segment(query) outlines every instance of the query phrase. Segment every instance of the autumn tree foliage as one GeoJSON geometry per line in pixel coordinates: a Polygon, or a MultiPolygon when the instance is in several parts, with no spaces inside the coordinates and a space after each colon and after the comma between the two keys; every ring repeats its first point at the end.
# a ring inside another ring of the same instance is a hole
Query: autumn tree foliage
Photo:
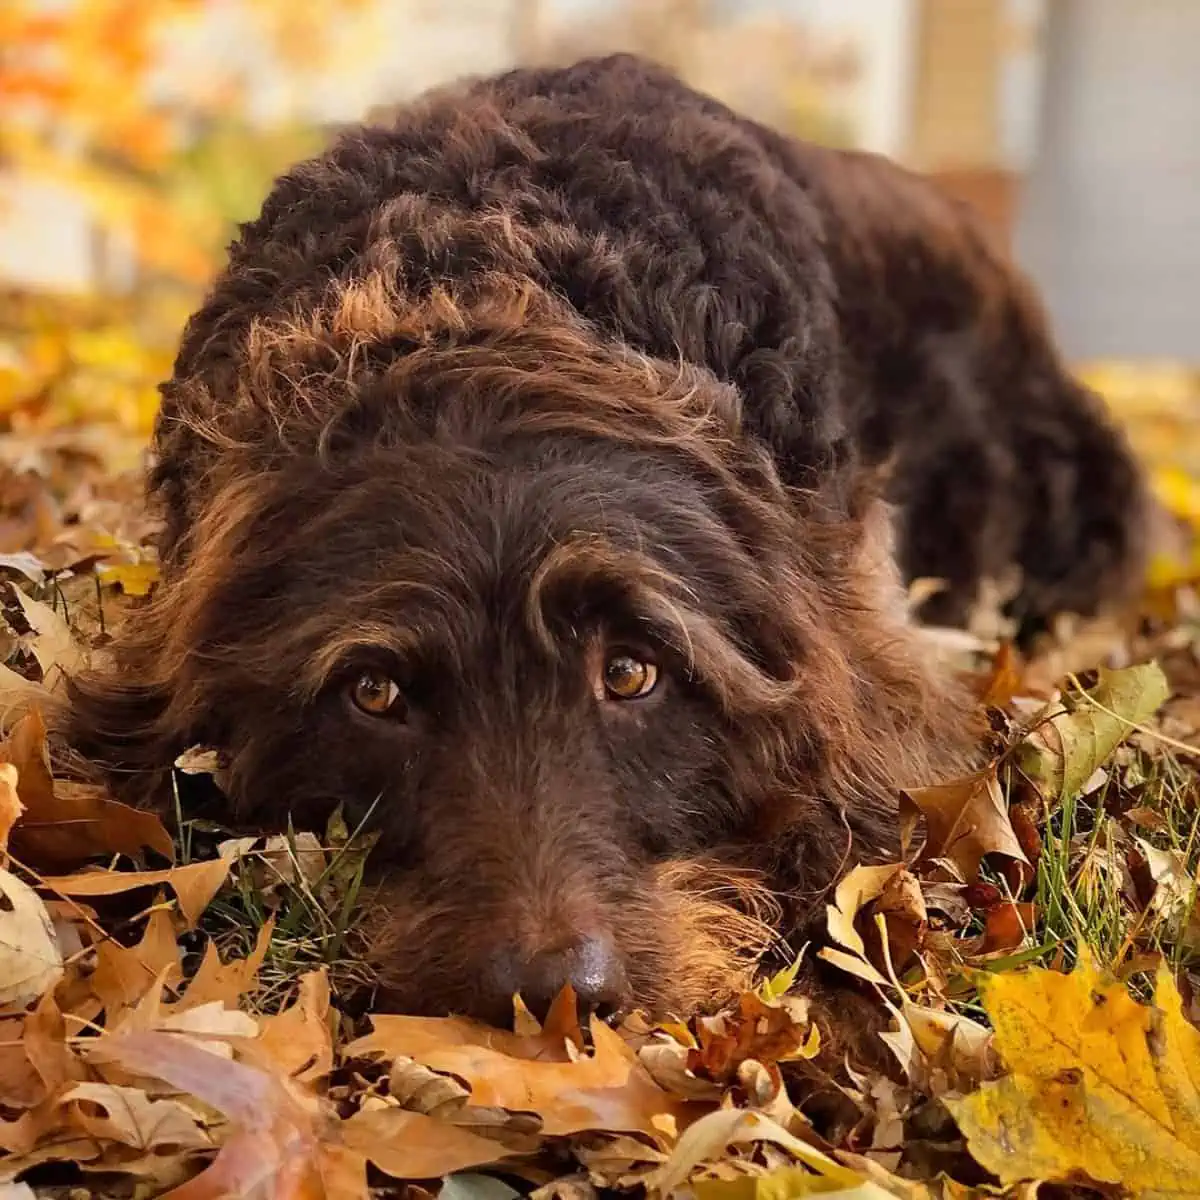
{"type": "Polygon", "coordinates": [[[293,94],[302,95],[305,78],[327,67],[333,52],[345,43],[329,36],[332,27],[358,34],[355,50],[365,54],[373,0],[70,0],[52,5],[39,0],[8,0],[0,9],[0,172],[54,180],[85,196],[98,228],[130,237],[140,267],[196,286],[209,277],[230,219],[246,215],[276,170],[316,141],[298,112],[277,112],[270,122],[246,120],[247,93],[257,69],[293,82],[293,94]],[[222,63],[219,54],[186,54],[213,20],[223,21],[232,36],[255,47],[252,67],[222,63]]]}
{"type": "MultiPolygon", "coordinates": [[[[251,216],[275,173],[318,146],[323,133],[303,102],[321,73],[345,67],[345,59],[371,61],[374,0],[5,0],[0,5],[0,232],[5,227],[7,202],[28,183],[50,184],[73,197],[90,229],[92,296],[58,296],[0,279],[0,420],[23,429],[98,420],[143,437],[157,408],[156,384],[167,373],[179,327],[219,261],[233,222],[251,216]],[[253,90],[266,77],[274,83],[275,108],[251,117],[253,90]],[[221,51],[234,43],[242,50],[235,60],[221,51]]],[[[48,227],[36,232],[49,246],[60,234],[48,227]]]]}

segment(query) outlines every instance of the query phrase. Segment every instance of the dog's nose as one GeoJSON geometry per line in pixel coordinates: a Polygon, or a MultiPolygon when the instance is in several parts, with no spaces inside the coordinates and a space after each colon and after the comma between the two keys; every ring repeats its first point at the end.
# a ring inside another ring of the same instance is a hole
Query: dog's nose
{"type": "Polygon", "coordinates": [[[582,936],[560,947],[542,950],[531,956],[519,958],[507,953],[500,953],[492,960],[493,985],[503,993],[511,1009],[511,997],[517,993],[537,1019],[544,1019],[553,1001],[568,983],[577,995],[581,1016],[594,1014],[602,1018],[614,1016],[625,1008],[631,1000],[630,985],[620,956],[611,940],[604,936],[582,936]]]}

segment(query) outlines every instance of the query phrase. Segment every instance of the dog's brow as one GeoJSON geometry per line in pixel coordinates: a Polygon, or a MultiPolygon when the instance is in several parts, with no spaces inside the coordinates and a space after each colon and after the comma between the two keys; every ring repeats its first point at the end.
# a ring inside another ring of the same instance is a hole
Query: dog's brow
{"type": "Polygon", "coordinates": [[[338,672],[356,659],[384,654],[402,660],[414,657],[423,643],[416,631],[383,623],[364,622],[333,635],[322,642],[318,650],[306,659],[298,685],[298,692],[309,700],[321,692],[338,672]]]}

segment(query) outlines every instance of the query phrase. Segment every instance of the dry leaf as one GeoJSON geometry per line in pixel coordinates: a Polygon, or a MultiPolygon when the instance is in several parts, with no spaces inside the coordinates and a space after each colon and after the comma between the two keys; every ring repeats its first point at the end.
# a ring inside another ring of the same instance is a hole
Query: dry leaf
{"type": "Polygon", "coordinates": [[[741,1068],[749,1059],[771,1070],[776,1092],[781,1086],[777,1064],[784,1061],[814,1058],[820,1043],[818,1030],[808,1019],[807,1003],[798,997],[796,1003],[786,1006],[779,1003],[769,1005],[754,993],[743,993],[733,1010],[712,1019],[702,1019],[697,1022],[697,1046],[688,1053],[687,1064],[691,1072],[728,1085],[738,1080],[741,1068]]]}
{"type": "Polygon", "coordinates": [[[144,1153],[165,1145],[179,1151],[208,1149],[213,1145],[196,1112],[176,1100],[152,1100],[138,1089],[93,1082],[79,1082],[62,1096],[60,1103],[72,1109],[70,1124],[95,1139],[116,1141],[144,1153]]]}
{"type": "Polygon", "coordinates": [[[203,912],[224,883],[229,871],[229,861],[216,859],[162,870],[123,872],[107,870],[85,872],[69,876],[46,877],[41,881],[44,888],[64,896],[103,896],[116,894],[142,887],[165,884],[174,891],[188,928],[194,928],[203,912]]]}
{"type": "Polygon", "coordinates": [[[333,1052],[330,1021],[330,993],[327,973],[322,969],[308,973],[300,979],[297,997],[292,1004],[277,1014],[259,1017],[256,1041],[244,1049],[252,1061],[267,1061],[280,1074],[310,1082],[327,1074],[333,1067],[333,1052]]]}
{"type": "Polygon", "coordinates": [[[1155,662],[1118,670],[1100,668],[1098,684],[1085,695],[1074,697],[1069,711],[1057,705],[1053,715],[1038,722],[1018,751],[1018,760],[1023,771],[1053,797],[1076,796],[1136,725],[1146,723],[1170,695],[1170,687],[1160,667],[1155,662]]]}
{"type": "Polygon", "coordinates": [[[136,1004],[160,981],[169,986],[177,984],[181,977],[181,958],[174,927],[168,912],[160,908],[149,913],[141,940],[129,948],[111,940],[102,941],[96,948],[96,965],[91,980],[92,989],[106,1012],[110,1028],[115,1026],[124,1010],[136,1004]]]}
{"type": "Polygon", "coordinates": [[[985,679],[979,693],[981,703],[987,707],[1005,708],[1019,691],[1022,685],[1022,665],[1019,657],[1010,641],[1004,641],[993,659],[989,673],[985,679]]]}
{"type": "Polygon", "coordinates": [[[126,595],[134,597],[142,597],[148,595],[154,585],[159,580],[160,572],[158,564],[150,560],[131,563],[105,563],[97,566],[96,573],[102,584],[119,586],[126,595]]]}
{"type": "Polygon", "coordinates": [[[20,822],[12,831],[11,842],[14,855],[31,868],[75,866],[92,857],[117,853],[136,858],[146,846],[171,859],[174,853],[171,839],[158,816],[109,799],[101,788],[74,783],[56,783],[51,774],[46,741],[46,726],[39,710],[33,709],[19,720],[0,749],[0,761],[11,763],[17,768],[19,795],[25,811],[20,822]]]}
{"type": "Polygon", "coordinates": [[[1117,1186],[1146,1200],[1194,1196],[1200,1173],[1200,1033],[1184,1017],[1179,993],[1167,968],[1158,969],[1155,1007],[1138,1005],[1121,985],[1103,977],[1085,952],[1070,975],[1042,969],[988,976],[981,993],[995,1029],[996,1046],[1011,1074],[967,1097],[945,1100],[967,1137],[972,1154],[1006,1184],[1028,1179],[1067,1183],[1086,1179],[1117,1186]]]}
{"type": "MultiPolygon", "coordinates": [[[[966,1090],[995,1075],[996,1063],[992,1031],[962,1014],[920,1006],[906,1000],[902,1004],[899,1015],[911,1036],[917,1055],[917,1069],[907,1068],[908,1078],[927,1095],[942,1096],[949,1089],[966,1090]]],[[[894,1035],[883,1035],[885,1039],[892,1038],[895,1049],[894,1035]]]]}
{"type": "Polygon", "coordinates": [[[955,865],[966,883],[978,878],[980,864],[985,855],[997,853],[1027,864],[1026,857],[1010,821],[1003,791],[996,774],[996,765],[992,765],[976,773],[946,784],[917,789],[907,789],[902,795],[926,820],[926,841],[921,857],[923,861],[946,859],[955,865]]]}
{"type": "Polygon", "coordinates": [[[498,1141],[483,1137],[469,1130],[419,1113],[396,1108],[356,1112],[341,1125],[339,1135],[344,1145],[369,1159],[382,1171],[399,1179],[420,1179],[435,1178],[457,1171],[498,1162],[517,1152],[498,1141]]]}
{"type": "Polygon", "coordinates": [[[263,1070],[220,1057],[175,1034],[150,1032],[102,1038],[90,1050],[90,1055],[104,1062],[115,1062],[136,1074],[157,1077],[225,1114],[237,1126],[235,1133],[225,1141],[211,1167],[172,1193],[172,1200],[213,1200],[225,1196],[254,1196],[269,1200],[292,1200],[296,1197],[325,1195],[326,1180],[335,1175],[341,1182],[337,1195],[366,1197],[362,1158],[337,1144],[335,1115],[320,1099],[263,1070]]]}
{"type": "Polygon", "coordinates": [[[25,809],[18,796],[17,787],[19,776],[16,767],[9,763],[0,763],[0,856],[4,855],[8,848],[10,834],[13,827],[25,809]]]}
{"type": "MultiPolygon", "coordinates": [[[[681,1135],[669,1159],[647,1179],[647,1189],[665,1196],[688,1181],[699,1166],[722,1155],[731,1144],[769,1143],[780,1147],[809,1169],[809,1177],[814,1179],[813,1192],[838,1194],[837,1188],[866,1186],[866,1181],[859,1175],[788,1132],[775,1122],[754,1111],[731,1109],[723,1109],[700,1118],[681,1135]],[[824,1186],[817,1186],[818,1176],[824,1186]]],[[[864,1197],[882,1200],[889,1195],[881,1189],[860,1193],[864,1197]]]]}
{"type": "Polygon", "coordinates": [[[242,837],[225,840],[216,847],[220,857],[238,866],[239,872],[248,872],[252,885],[266,902],[277,899],[282,886],[302,884],[310,888],[323,879],[328,867],[328,858],[320,840],[312,833],[302,832],[285,835],[274,835],[264,839],[256,837],[242,837]]]}
{"type": "Polygon", "coordinates": [[[1036,923],[1036,906],[1030,902],[1016,902],[1005,900],[987,909],[984,915],[985,927],[983,939],[976,953],[982,955],[1001,953],[1010,953],[1022,947],[1027,936],[1034,931],[1036,923]]]}
{"type": "Polygon", "coordinates": [[[28,1017],[13,1016],[0,1019],[0,1105],[10,1110],[21,1110],[31,1108],[44,1098],[47,1092],[41,1077],[30,1060],[23,1045],[24,1027],[28,1017]]]}
{"type": "Polygon", "coordinates": [[[866,904],[880,896],[888,886],[905,869],[901,863],[881,866],[856,866],[837,884],[832,905],[827,906],[827,925],[830,936],[842,946],[861,957],[865,957],[867,947],[855,926],[855,921],[866,904]]]}
{"type": "MultiPolygon", "coordinates": [[[[259,1022],[247,1013],[227,1008],[218,1000],[184,1010],[164,1009],[154,1024],[154,1028],[162,1031],[184,1033],[199,1039],[245,1039],[257,1037],[259,1022]]],[[[213,1045],[206,1045],[206,1049],[218,1052],[213,1045]]]]}
{"type": "Polygon", "coordinates": [[[1189,866],[1187,855],[1179,849],[1161,850],[1138,836],[1135,841],[1146,861],[1147,868],[1155,886],[1150,907],[1157,917],[1171,927],[1175,940],[1182,940],[1190,945],[1195,944],[1200,933],[1200,919],[1197,915],[1197,901],[1200,894],[1200,883],[1189,866]]]}
{"type": "Polygon", "coordinates": [[[55,1093],[67,1083],[85,1078],[88,1071],[67,1040],[67,1023],[52,991],[46,991],[34,1010],[26,1015],[23,1022],[21,1044],[28,1061],[41,1080],[45,1097],[55,1093]]]}
{"type": "Polygon", "coordinates": [[[348,1046],[347,1055],[381,1054],[412,1059],[429,1068],[454,1075],[468,1083],[473,1105],[537,1113],[547,1135],[562,1135],[591,1130],[656,1134],[662,1117],[682,1113],[682,1103],[657,1086],[619,1035],[596,1019],[590,1024],[594,1053],[570,1061],[560,1047],[542,1039],[523,1039],[466,1020],[379,1015],[372,1017],[373,1032],[348,1046]]]}
{"type": "Polygon", "coordinates": [[[181,1010],[215,1001],[231,1008],[255,986],[258,972],[266,956],[275,927],[275,918],[273,914],[258,932],[254,948],[246,957],[222,963],[215,944],[209,940],[202,960],[177,1007],[181,1010]]]}
{"type": "MultiPolygon", "coordinates": [[[[194,775],[198,774],[217,775],[222,767],[220,753],[214,749],[195,745],[176,758],[174,767],[185,774],[194,775]]],[[[258,839],[248,839],[252,842],[258,839]]]]}
{"type": "Polygon", "coordinates": [[[47,605],[32,598],[15,585],[9,585],[20,606],[25,618],[34,632],[29,645],[42,670],[43,678],[52,690],[59,686],[63,677],[77,673],[85,663],[84,653],[63,617],[47,605]]]}
{"type": "Polygon", "coordinates": [[[0,867],[0,1007],[21,1009],[54,985],[62,975],[62,960],[49,915],[37,894],[17,877],[0,867]]]}

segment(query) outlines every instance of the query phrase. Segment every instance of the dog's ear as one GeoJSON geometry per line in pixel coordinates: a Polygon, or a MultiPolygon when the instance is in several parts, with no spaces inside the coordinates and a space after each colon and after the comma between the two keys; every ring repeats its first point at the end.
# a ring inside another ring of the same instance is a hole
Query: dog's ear
{"type": "Polygon", "coordinates": [[[106,783],[115,794],[142,808],[167,799],[173,761],[186,747],[166,722],[171,696],[164,682],[154,681],[150,663],[126,645],[121,668],[91,667],[74,675],[67,683],[66,702],[47,717],[55,765],[67,775],[106,783]],[[147,669],[144,674],[136,668],[140,661],[147,669]]]}
{"type": "Polygon", "coordinates": [[[898,467],[898,451],[894,450],[885,459],[873,464],[855,463],[847,473],[846,490],[846,509],[853,520],[869,521],[874,510],[887,496],[898,467]]]}

